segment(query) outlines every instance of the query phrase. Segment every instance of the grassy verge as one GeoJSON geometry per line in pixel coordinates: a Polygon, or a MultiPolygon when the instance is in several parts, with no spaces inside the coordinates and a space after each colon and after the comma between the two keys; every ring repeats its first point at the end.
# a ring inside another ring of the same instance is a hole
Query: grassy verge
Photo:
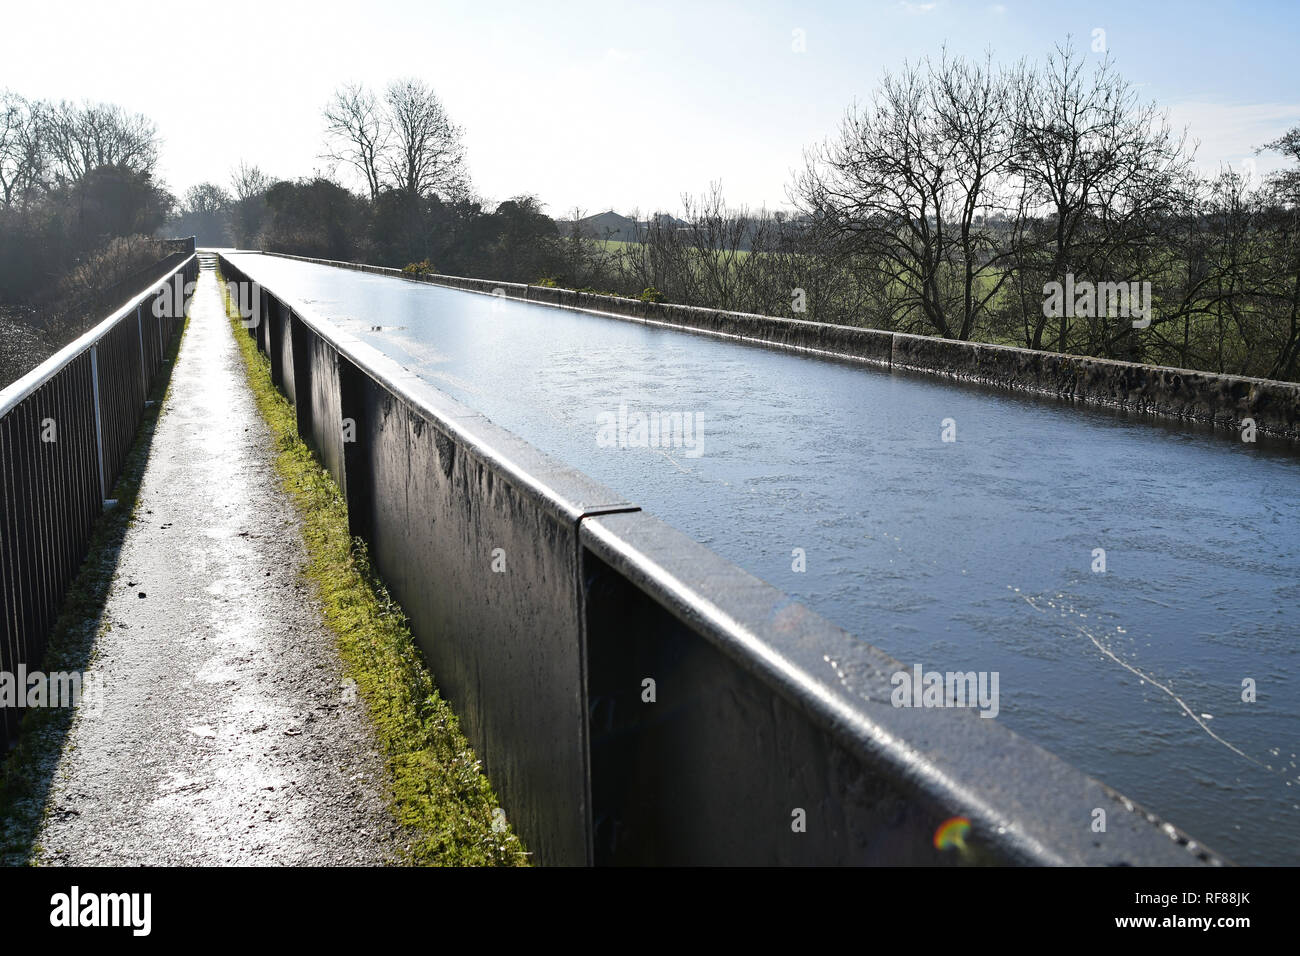
{"type": "Polygon", "coordinates": [[[418,865],[523,865],[528,859],[520,841],[505,824],[492,790],[449,705],[439,695],[401,609],[391,599],[368,559],[365,543],[349,535],[346,506],[337,486],[298,436],[293,407],[271,382],[269,362],[247,333],[227,295],[226,308],[258,408],[272,431],[279,479],[299,510],[309,562],[305,573],[316,589],[327,623],[335,635],[348,676],[357,682],[393,780],[391,811],[412,835],[409,862],[418,865]]]}
{"type": "MultiPolygon", "coordinates": [[[[188,322],[167,353],[165,366],[149,397],[155,404],[145,406],[137,434],[124,462],[120,476],[110,494],[118,504],[100,516],[92,532],[86,558],[69,587],[48,642],[41,669],[47,673],[59,671],[84,672],[93,665],[96,637],[112,625],[101,619],[116,569],[118,556],[128,529],[134,522],[138,493],[159,417],[170,398],[171,372],[188,322]]],[[[0,866],[39,862],[40,852],[37,837],[48,807],[45,799],[75,716],[69,708],[37,708],[25,712],[16,747],[0,761],[0,866]]]]}

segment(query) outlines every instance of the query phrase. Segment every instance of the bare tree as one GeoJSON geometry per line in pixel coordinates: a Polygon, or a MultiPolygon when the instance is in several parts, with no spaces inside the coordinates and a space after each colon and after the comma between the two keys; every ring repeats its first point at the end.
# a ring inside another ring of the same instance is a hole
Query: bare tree
{"type": "Polygon", "coordinates": [[[729,310],[748,310],[754,307],[747,294],[752,285],[749,266],[755,261],[749,253],[753,227],[763,220],[752,218],[746,208],[727,209],[720,183],[713,182],[708,193],[695,200],[685,194],[681,199],[686,226],[679,227],[669,219],[667,228],[680,230],[691,253],[689,262],[692,282],[697,286],[696,301],[729,310]]]}
{"type": "Polygon", "coordinates": [[[1271,176],[1268,186],[1275,202],[1300,212],[1300,126],[1292,128],[1276,139],[1264,145],[1259,151],[1272,151],[1280,153],[1296,165],[1278,171],[1271,176]]]}
{"type": "Polygon", "coordinates": [[[567,284],[577,288],[590,287],[609,289],[618,285],[623,257],[621,250],[611,250],[607,235],[599,237],[588,235],[583,228],[584,211],[574,206],[560,243],[560,264],[563,271],[559,277],[567,284]]]}
{"type": "Polygon", "coordinates": [[[6,90],[0,93],[0,198],[6,208],[12,205],[19,178],[23,172],[21,153],[18,147],[19,131],[24,121],[27,110],[25,101],[17,95],[6,90]]]}
{"type": "Polygon", "coordinates": [[[929,60],[883,79],[872,106],[847,111],[837,137],[808,154],[806,171],[797,178],[793,195],[819,229],[835,237],[844,261],[864,260],[874,269],[883,269],[898,292],[896,324],[949,337],[969,338],[1005,277],[1004,253],[986,227],[988,216],[1006,201],[1014,152],[1009,114],[1011,89],[1017,81],[1011,73],[946,55],[937,64],[929,60]]]}
{"type": "Polygon", "coordinates": [[[113,104],[72,104],[63,102],[46,112],[48,136],[51,153],[55,160],[57,175],[68,182],[79,182],[95,169],[105,166],[117,166],[140,172],[151,173],[157,164],[159,139],[155,124],[142,114],[132,114],[113,104]]]}
{"type": "Polygon", "coordinates": [[[441,198],[458,197],[467,192],[468,184],[464,167],[463,130],[452,122],[439,98],[422,80],[408,78],[393,82],[387,89],[385,100],[391,132],[391,149],[384,157],[385,167],[394,188],[420,196],[437,195],[441,198]]]}
{"type": "MultiPolygon", "coordinates": [[[[1195,201],[1175,219],[1175,229],[1164,225],[1143,243],[1138,243],[1126,254],[1137,259],[1159,290],[1157,315],[1141,340],[1140,360],[1186,368],[1294,381],[1300,365],[1300,206],[1287,202],[1277,188],[1284,186],[1288,169],[1261,186],[1241,171],[1223,167],[1218,174],[1199,183],[1195,201]],[[1143,258],[1142,253],[1152,246],[1155,251],[1143,258]]],[[[1094,350],[1107,344],[1083,341],[1075,347],[1094,350]]]]}
{"type": "Polygon", "coordinates": [[[230,194],[220,186],[209,182],[205,182],[191,187],[186,191],[182,203],[182,212],[208,216],[216,216],[224,213],[232,201],[230,194]]]}
{"type": "Polygon", "coordinates": [[[231,175],[232,192],[236,201],[246,201],[263,195],[271,183],[271,179],[258,166],[249,164],[241,160],[231,175]]]}
{"type": "Polygon", "coordinates": [[[19,95],[6,90],[0,92],[0,200],[6,208],[26,204],[47,181],[49,161],[42,104],[29,101],[19,95]]]}
{"type": "Polygon", "coordinates": [[[232,238],[237,247],[250,247],[254,245],[266,219],[267,211],[266,194],[272,183],[271,178],[258,167],[241,161],[230,176],[234,200],[230,205],[229,219],[232,238]]]}
{"type": "Polygon", "coordinates": [[[338,89],[323,111],[330,148],[323,158],[354,167],[365,180],[372,202],[379,196],[391,134],[391,125],[382,106],[372,92],[360,84],[349,84],[338,89]]]}
{"type": "Polygon", "coordinates": [[[703,304],[696,270],[694,264],[695,255],[686,235],[673,216],[657,213],[642,221],[638,211],[634,210],[631,215],[634,224],[622,266],[634,289],[654,288],[665,294],[670,301],[691,305],[703,304]]]}
{"type": "Polygon", "coordinates": [[[1011,273],[1006,264],[1011,252],[1007,231],[994,225],[995,217],[1003,223],[1022,207],[1023,191],[1011,173],[1016,150],[1012,112],[1014,91],[1025,84],[1025,69],[1019,65],[1008,70],[996,70],[989,55],[982,64],[943,56],[937,70],[932,70],[929,98],[941,138],[949,144],[948,162],[952,169],[950,241],[942,245],[944,267],[937,279],[953,291],[942,296],[942,302],[954,302],[955,337],[965,340],[971,338],[979,321],[985,318],[1011,273]]]}
{"type": "MultiPolygon", "coordinates": [[[[1068,45],[1059,47],[1044,67],[1020,88],[1015,110],[1017,147],[1016,173],[1023,179],[1040,227],[1028,237],[1016,266],[1026,274],[1062,282],[1066,274],[1100,274],[1112,282],[1130,277],[1116,274],[1123,250],[1131,250],[1157,221],[1174,211],[1190,179],[1191,156],[1184,150],[1184,139],[1170,129],[1166,116],[1153,105],[1139,103],[1135,89],[1117,73],[1108,57],[1089,73],[1078,53],[1068,45]]],[[[1034,315],[1026,344],[1041,348],[1049,317],[1027,306],[1026,315],[1034,315]]],[[[1071,320],[1064,314],[1058,318],[1057,349],[1066,351],[1071,320]]]]}
{"type": "Polygon", "coordinates": [[[1268,196],[1274,227],[1271,233],[1274,260],[1270,275],[1278,287],[1274,301],[1280,314],[1279,328],[1285,341],[1268,375],[1294,380],[1300,368],[1300,126],[1296,126],[1263,148],[1279,152],[1294,164],[1278,172],[1270,179],[1268,196]]]}

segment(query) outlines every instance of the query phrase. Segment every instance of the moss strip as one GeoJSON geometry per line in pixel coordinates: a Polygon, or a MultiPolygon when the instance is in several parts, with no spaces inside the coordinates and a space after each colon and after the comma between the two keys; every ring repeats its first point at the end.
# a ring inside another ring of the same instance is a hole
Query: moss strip
{"type": "Polygon", "coordinates": [[[302,531],[308,555],[307,578],[314,585],[328,625],[335,635],[347,675],[354,680],[372,721],[393,781],[390,807],[396,819],[410,831],[409,862],[416,865],[523,865],[528,855],[505,821],[491,788],[448,703],[438,693],[402,610],[387,592],[371,564],[364,540],[350,536],[345,502],[337,486],[298,436],[294,408],[271,382],[269,360],[256,348],[227,292],[226,311],[245,364],[247,382],[273,435],[279,479],[302,517],[302,531]]]}

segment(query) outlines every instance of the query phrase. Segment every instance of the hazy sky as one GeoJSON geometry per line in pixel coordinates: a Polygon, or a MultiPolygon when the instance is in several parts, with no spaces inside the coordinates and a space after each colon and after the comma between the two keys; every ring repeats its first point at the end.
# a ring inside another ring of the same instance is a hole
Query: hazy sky
{"type": "MultiPolygon", "coordinates": [[[[731,203],[779,206],[804,147],[828,136],[851,101],[868,97],[883,71],[938,51],[945,41],[953,52],[979,56],[989,48],[999,60],[1040,57],[1069,34],[1087,51],[1097,28],[1123,73],[1201,141],[1201,164],[1241,163],[1261,144],[1300,122],[1300,2],[965,2],[958,0],[812,3],[596,0],[592,2],[368,2],[68,3],[9,0],[0,37],[0,85],[37,98],[88,98],[115,102],[155,119],[164,139],[160,175],[175,193],[206,179],[227,184],[232,167],[243,158],[282,178],[323,170],[321,107],[339,82],[356,79],[378,87],[400,75],[417,75],[432,84],[465,134],[475,188],[490,200],[535,193],[552,212],[677,208],[681,192],[700,193],[718,179],[731,203]],[[807,49],[795,52],[798,29],[807,49]]],[[[1275,157],[1257,158],[1261,173],[1275,166],[1275,157]]]]}

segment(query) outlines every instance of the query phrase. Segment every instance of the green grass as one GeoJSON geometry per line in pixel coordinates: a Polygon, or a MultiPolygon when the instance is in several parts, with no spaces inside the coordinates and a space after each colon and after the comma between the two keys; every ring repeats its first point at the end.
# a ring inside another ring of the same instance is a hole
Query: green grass
{"type": "Polygon", "coordinates": [[[609,239],[591,239],[587,240],[604,252],[615,253],[619,253],[637,251],[641,249],[643,244],[639,242],[609,239]]]}
{"type": "Polygon", "coordinates": [[[325,621],[336,637],[347,675],[356,681],[360,698],[364,701],[393,781],[390,810],[410,834],[408,862],[417,865],[525,865],[528,854],[508,826],[499,832],[492,827],[498,802],[448,703],[438,693],[404,615],[383,586],[369,560],[364,542],[349,535],[346,505],[336,484],[298,436],[293,406],[271,383],[269,361],[256,347],[227,296],[226,307],[258,408],[272,430],[279,480],[298,508],[309,561],[305,572],[324,609],[325,621]]]}

